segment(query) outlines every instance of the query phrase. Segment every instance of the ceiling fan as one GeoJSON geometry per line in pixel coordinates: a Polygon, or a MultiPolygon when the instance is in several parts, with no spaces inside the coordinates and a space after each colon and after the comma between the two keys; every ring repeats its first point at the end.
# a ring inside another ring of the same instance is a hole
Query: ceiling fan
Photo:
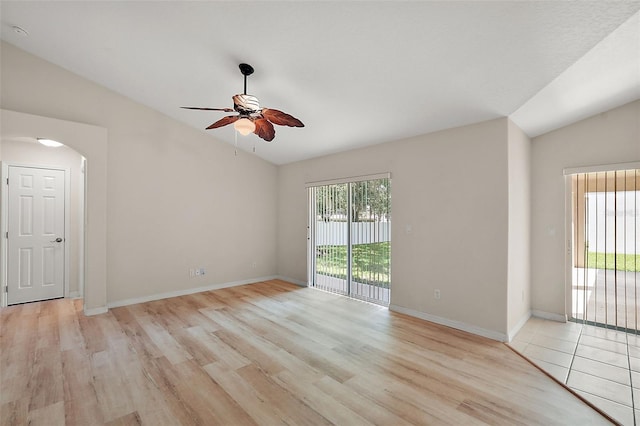
{"type": "Polygon", "coordinates": [[[272,141],[275,136],[275,129],[273,124],[292,127],[304,127],[304,124],[296,118],[279,110],[267,108],[261,108],[257,97],[247,94],[247,76],[253,74],[254,70],[252,66],[243,62],[239,66],[240,70],[244,77],[244,93],[233,96],[234,108],[180,107],[185,109],[215,111],[236,112],[239,114],[224,117],[207,127],[206,129],[213,129],[225,126],[234,122],[234,128],[243,135],[254,133],[258,136],[266,141],[272,141]]]}

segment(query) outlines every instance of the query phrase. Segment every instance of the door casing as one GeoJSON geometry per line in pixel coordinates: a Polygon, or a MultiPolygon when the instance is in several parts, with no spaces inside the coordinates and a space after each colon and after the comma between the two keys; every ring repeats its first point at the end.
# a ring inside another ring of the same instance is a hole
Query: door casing
{"type": "Polygon", "coordinates": [[[565,309],[564,320],[572,319],[572,314],[573,294],[572,290],[573,280],[572,268],[573,262],[573,233],[572,210],[572,185],[571,183],[572,175],[585,173],[602,172],[610,172],[620,170],[640,169],[640,162],[631,162],[627,163],[622,163],[566,168],[563,170],[565,191],[565,256],[565,309]]]}

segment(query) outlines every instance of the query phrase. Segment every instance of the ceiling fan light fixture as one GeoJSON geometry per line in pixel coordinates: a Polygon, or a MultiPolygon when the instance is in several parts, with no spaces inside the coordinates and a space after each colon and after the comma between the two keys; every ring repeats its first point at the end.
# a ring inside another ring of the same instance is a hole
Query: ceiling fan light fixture
{"type": "Polygon", "coordinates": [[[241,118],[234,122],[234,127],[241,135],[245,136],[249,134],[254,132],[256,127],[254,122],[246,118],[241,118]]]}
{"type": "Polygon", "coordinates": [[[37,138],[37,141],[41,144],[48,147],[59,147],[63,145],[63,144],[57,141],[45,138],[37,138]]]}

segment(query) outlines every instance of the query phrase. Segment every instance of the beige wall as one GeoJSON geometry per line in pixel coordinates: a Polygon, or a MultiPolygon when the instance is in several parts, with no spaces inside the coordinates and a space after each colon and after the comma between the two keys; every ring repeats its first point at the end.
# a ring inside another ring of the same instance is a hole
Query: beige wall
{"type": "MultiPolygon", "coordinates": [[[[96,160],[104,152],[105,161],[92,163],[105,175],[109,171],[105,194],[92,193],[106,209],[106,301],[113,302],[278,274],[302,282],[306,282],[306,182],[392,171],[393,199],[392,306],[424,317],[444,320],[481,332],[507,336],[528,312],[530,288],[532,309],[542,314],[565,315],[564,258],[564,168],[640,160],[640,100],[533,139],[528,154],[526,137],[506,118],[278,167],[243,152],[234,157],[233,147],[4,43],[1,52],[1,108],[98,126],[108,131],[108,150],[95,147],[96,160]],[[531,156],[530,246],[527,242],[527,157],[531,156]],[[187,269],[198,266],[208,268],[205,277],[189,278],[187,269]],[[435,288],[441,289],[442,300],[432,298],[435,288]]],[[[91,305],[100,306],[100,294],[91,305]]],[[[95,148],[87,142],[86,151],[95,148]]]]}
{"type": "Polygon", "coordinates": [[[535,314],[559,318],[566,315],[565,258],[566,243],[565,230],[565,183],[563,173],[564,168],[601,165],[640,161],[640,100],[631,103],[535,138],[532,141],[532,244],[531,248],[532,270],[532,307],[535,314]]]}
{"type": "Polygon", "coordinates": [[[68,236],[67,241],[69,253],[69,286],[68,291],[72,296],[80,293],[79,283],[80,263],[80,250],[82,246],[80,239],[80,232],[82,221],[81,215],[84,201],[83,193],[84,189],[84,176],[81,169],[82,156],[74,150],[65,146],[54,148],[47,147],[35,142],[28,142],[9,139],[2,139],[1,143],[2,149],[0,158],[3,163],[53,167],[61,167],[69,170],[70,174],[69,207],[69,220],[70,228],[66,232],[68,236]]]}
{"type": "MultiPolygon", "coordinates": [[[[1,108],[64,120],[92,124],[108,129],[108,145],[105,166],[108,170],[106,190],[107,266],[106,302],[113,304],[121,301],[268,276],[276,275],[276,198],[277,168],[249,153],[240,152],[235,157],[233,147],[205,133],[191,128],[3,42],[1,52],[1,108]],[[190,278],[188,270],[195,267],[205,267],[206,276],[190,278]]],[[[88,200],[91,196],[91,169],[102,166],[89,160],[88,200]]]]}
{"type": "Polygon", "coordinates": [[[529,317],[531,313],[530,266],[530,254],[531,164],[531,141],[525,133],[509,120],[508,125],[508,183],[509,205],[508,240],[508,322],[509,339],[514,335],[529,317]]]}
{"type": "Polygon", "coordinates": [[[307,212],[305,182],[385,172],[392,172],[392,308],[497,338],[506,338],[507,328],[508,174],[507,122],[505,118],[430,134],[414,138],[281,166],[278,172],[279,205],[278,226],[278,270],[280,274],[301,281],[306,281],[306,242],[307,212]],[[433,299],[434,289],[441,289],[441,300],[433,299]]]}

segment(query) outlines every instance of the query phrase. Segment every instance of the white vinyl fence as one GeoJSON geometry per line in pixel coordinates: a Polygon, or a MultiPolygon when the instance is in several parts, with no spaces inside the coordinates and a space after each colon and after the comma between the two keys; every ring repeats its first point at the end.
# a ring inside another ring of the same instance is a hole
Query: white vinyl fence
{"type": "MultiPolygon", "coordinates": [[[[353,222],[351,225],[351,231],[352,245],[361,244],[390,241],[390,222],[353,222]]],[[[348,240],[347,231],[348,222],[335,222],[316,221],[315,246],[334,245],[346,245],[348,240]]]]}
{"type": "Polygon", "coordinates": [[[588,229],[587,240],[590,252],[636,254],[640,254],[640,191],[618,191],[616,192],[599,192],[586,194],[587,204],[587,213],[588,229]]]}

